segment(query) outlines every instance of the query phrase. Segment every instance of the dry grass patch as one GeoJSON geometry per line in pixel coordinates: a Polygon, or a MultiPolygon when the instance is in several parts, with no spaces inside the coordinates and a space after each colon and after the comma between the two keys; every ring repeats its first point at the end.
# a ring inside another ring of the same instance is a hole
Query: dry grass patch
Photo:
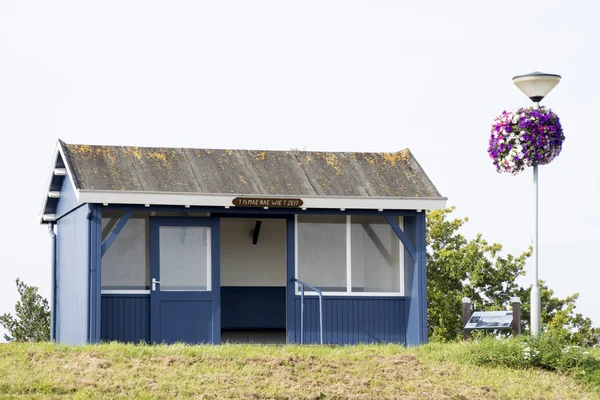
{"type": "Polygon", "coordinates": [[[44,344],[0,344],[0,392],[4,397],[63,398],[189,398],[212,399],[452,399],[575,398],[586,399],[599,398],[598,394],[566,377],[551,372],[517,371],[501,368],[467,367],[445,356],[443,347],[426,350],[387,345],[351,346],[346,347],[229,345],[215,346],[141,346],[114,344],[73,347],[44,344]]]}

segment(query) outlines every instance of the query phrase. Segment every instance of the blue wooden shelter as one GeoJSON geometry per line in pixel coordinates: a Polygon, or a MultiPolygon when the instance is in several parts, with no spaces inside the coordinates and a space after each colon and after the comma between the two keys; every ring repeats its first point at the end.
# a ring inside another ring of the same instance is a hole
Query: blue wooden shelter
{"type": "Polygon", "coordinates": [[[52,241],[52,338],[60,343],[77,344],[110,341],[162,343],[220,343],[225,340],[339,344],[387,342],[415,345],[427,342],[425,210],[445,208],[445,201],[408,149],[393,153],[343,153],[292,151],[264,151],[74,145],[58,141],[39,221],[48,225],[52,241]]]}

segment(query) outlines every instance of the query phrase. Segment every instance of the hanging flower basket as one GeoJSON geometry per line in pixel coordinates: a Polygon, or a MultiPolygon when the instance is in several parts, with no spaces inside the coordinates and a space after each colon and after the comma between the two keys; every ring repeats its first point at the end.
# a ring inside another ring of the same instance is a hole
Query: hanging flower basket
{"type": "Polygon", "coordinates": [[[489,142],[488,152],[498,172],[507,172],[515,175],[522,171],[526,168],[535,164],[542,165],[549,163],[560,154],[565,137],[559,120],[558,116],[549,109],[543,107],[539,109],[528,107],[510,111],[505,111],[495,119],[492,125],[491,134],[489,142]]]}

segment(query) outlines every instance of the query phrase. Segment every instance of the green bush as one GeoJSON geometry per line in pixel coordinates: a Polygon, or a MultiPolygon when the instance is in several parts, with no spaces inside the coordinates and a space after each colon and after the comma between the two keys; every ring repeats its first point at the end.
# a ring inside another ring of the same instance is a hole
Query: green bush
{"type": "Polygon", "coordinates": [[[503,366],[518,369],[530,369],[534,368],[548,370],[568,374],[600,388],[600,360],[594,352],[590,353],[590,349],[572,345],[564,336],[550,331],[538,337],[526,336],[496,339],[488,337],[474,343],[470,346],[466,355],[467,361],[477,365],[496,366],[503,366]]]}
{"type": "Polygon", "coordinates": [[[38,288],[34,286],[29,286],[17,277],[16,284],[20,299],[15,306],[16,316],[7,313],[0,316],[0,324],[9,332],[3,336],[6,341],[31,342],[50,341],[50,311],[48,301],[38,293],[38,288]]]}

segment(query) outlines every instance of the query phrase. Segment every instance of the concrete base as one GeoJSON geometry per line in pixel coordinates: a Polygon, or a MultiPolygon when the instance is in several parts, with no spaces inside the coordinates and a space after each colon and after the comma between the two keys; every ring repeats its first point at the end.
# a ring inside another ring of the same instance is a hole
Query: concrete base
{"type": "Polygon", "coordinates": [[[285,331],[263,331],[259,330],[255,331],[228,331],[226,330],[221,332],[221,339],[222,343],[241,343],[272,344],[286,344],[286,335],[285,331]]]}

